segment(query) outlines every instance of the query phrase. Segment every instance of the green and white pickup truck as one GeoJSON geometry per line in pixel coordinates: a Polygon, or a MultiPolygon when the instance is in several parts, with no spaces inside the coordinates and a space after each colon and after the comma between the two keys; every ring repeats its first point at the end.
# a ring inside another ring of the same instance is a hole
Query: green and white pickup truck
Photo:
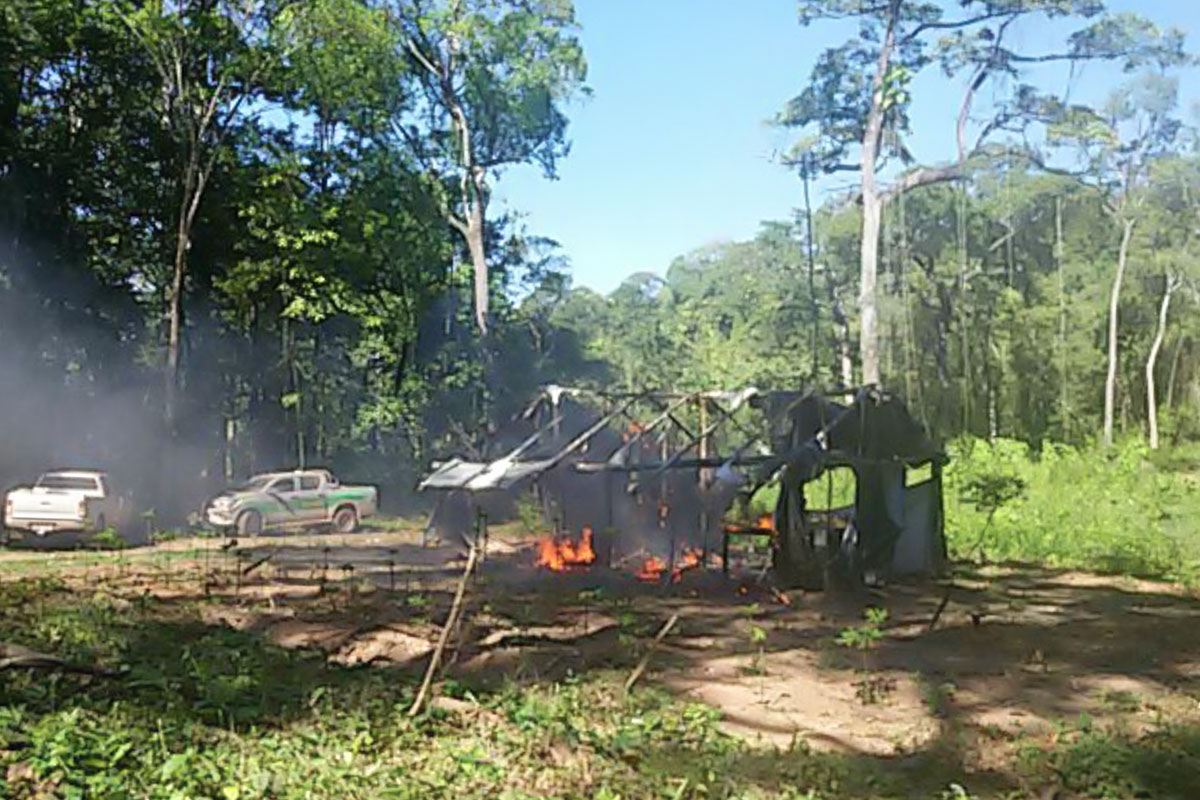
{"type": "Polygon", "coordinates": [[[212,499],[205,508],[205,520],[219,529],[233,530],[242,535],[254,535],[263,531],[303,528],[332,528],[335,532],[346,533],[354,531],[361,520],[377,513],[378,491],[374,486],[344,486],[326,470],[316,469],[260,474],[212,499]]]}

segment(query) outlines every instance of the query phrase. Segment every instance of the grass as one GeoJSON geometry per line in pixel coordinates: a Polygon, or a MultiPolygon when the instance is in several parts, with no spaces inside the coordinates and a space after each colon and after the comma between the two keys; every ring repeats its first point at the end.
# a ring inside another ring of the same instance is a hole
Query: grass
{"type": "Polygon", "coordinates": [[[1001,439],[993,444],[972,439],[954,443],[950,449],[951,461],[945,473],[947,540],[952,557],[977,556],[976,548],[990,560],[1013,561],[1168,579],[1190,584],[1200,581],[1200,538],[1193,523],[1200,515],[1200,496],[1195,473],[1178,468],[1192,461],[1177,452],[1174,456],[1153,454],[1138,442],[1127,442],[1107,451],[1048,444],[1037,454],[1020,442],[1001,439]],[[1017,497],[1001,504],[985,533],[988,511],[972,495],[972,489],[1001,479],[1015,480],[1024,487],[1017,497]]]}
{"type": "MultiPolygon", "coordinates": [[[[468,687],[449,682],[444,691],[479,705],[479,713],[407,716],[415,678],[408,672],[330,666],[319,654],[275,648],[255,634],[201,624],[198,606],[153,600],[119,601],[101,591],[81,595],[56,578],[21,579],[0,583],[0,639],[50,651],[77,661],[121,667],[123,676],[111,679],[7,670],[0,685],[0,796],[11,798],[362,798],[818,798],[940,798],[958,783],[979,798],[1020,798],[1016,783],[974,774],[953,733],[923,751],[896,758],[811,753],[802,743],[782,751],[757,748],[721,733],[716,711],[648,688],[625,695],[617,690],[624,674],[598,671],[549,684],[507,685],[473,695],[468,687]]],[[[1069,773],[1072,787],[1098,798],[1200,796],[1200,729],[1165,724],[1141,737],[1080,727],[1064,728],[1053,744],[1030,741],[1012,768],[1036,783],[1069,773]]]]}
{"type": "MultiPolygon", "coordinates": [[[[954,559],[1012,561],[1164,579],[1200,585],[1200,536],[1193,522],[1200,517],[1200,445],[1180,446],[1152,452],[1140,441],[1126,441],[1108,450],[1046,443],[1038,453],[1020,441],[964,439],[949,444],[950,461],[945,470],[945,522],[950,555],[954,559]],[[989,526],[991,505],[998,505],[989,526]]],[[[854,480],[851,471],[839,468],[806,485],[805,494],[809,509],[853,504],[854,480]]],[[[749,506],[752,515],[773,511],[779,487],[768,484],[755,495],[749,506]]],[[[909,481],[921,478],[915,470],[909,481]]]]}
{"type": "MultiPolygon", "coordinates": [[[[331,666],[319,654],[278,649],[255,634],[202,624],[199,603],[115,599],[99,583],[81,591],[45,574],[95,565],[146,562],[166,568],[176,559],[196,559],[195,550],[70,554],[0,560],[0,641],[23,644],[81,662],[120,666],[124,676],[111,680],[51,673],[0,672],[0,796],[8,798],[220,798],[535,798],[804,798],[808,800],[972,797],[1005,800],[1039,796],[1033,787],[1062,786],[1066,796],[1111,800],[1200,798],[1200,726],[1163,719],[1146,731],[1099,727],[1084,719],[1062,723],[1052,736],[1003,740],[1010,764],[979,771],[972,748],[988,748],[986,730],[967,736],[951,715],[953,687],[929,675],[920,688],[943,733],[920,751],[888,757],[812,753],[801,743],[782,751],[759,748],[721,733],[717,711],[647,688],[621,694],[623,675],[599,670],[560,681],[476,691],[449,681],[443,692],[477,703],[479,713],[406,715],[414,690],[411,673],[331,666]]],[[[1017,442],[954,442],[946,475],[947,531],[952,555],[972,555],[1197,582],[1200,571],[1200,542],[1193,528],[1200,511],[1195,472],[1200,460],[1185,453],[1151,454],[1135,443],[1103,451],[1050,446],[1036,454],[1017,442]],[[998,503],[990,524],[978,487],[1003,484],[1021,488],[998,503]]],[[[1131,714],[1142,706],[1138,697],[1116,691],[1105,696],[1106,704],[1131,714]]],[[[836,498],[846,500],[853,487],[838,477],[833,484],[836,498]]],[[[622,639],[632,647],[635,633],[622,623],[622,639]]],[[[768,489],[755,502],[770,505],[768,489]]],[[[832,644],[820,655],[839,656],[832,644]]]]}

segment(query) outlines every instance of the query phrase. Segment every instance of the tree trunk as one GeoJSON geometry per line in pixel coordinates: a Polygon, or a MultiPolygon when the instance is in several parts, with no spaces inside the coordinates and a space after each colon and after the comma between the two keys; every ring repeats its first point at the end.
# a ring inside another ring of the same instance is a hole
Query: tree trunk
{"type": "Polygon", "coordinates": [[[473,284],[475,319],[480,334],[487,334],[487,317],[489,309],[489,278],[484,241],[484,216],[482,203],[478,198],[471,206],[464,235],[473,267],[473,284]]]}
{"type": "Polygon", "coordinates": [[[164,391],[164,415],[169,431],[174,429],[176,414],[177,394],[179,382],[182,317],[182,296],[185,280],[189,234],[182,217],[177,236],[171,285],[168,300],[168,348],[166,358],[166,369],[164,391]]]}
{"type": "Polygon", "coordinates": [[[1157,416],[1155,373],[1155,365],[1164,339],[1171,297],[1176,287],[1174,276],[1167,275],[1159,311],[1157,330],[1146,363],[1147,410],[1149,433],[1149,445],[1151,449],[1157,449],[1159,444],[1159,436],[1157,416]]]}
{"type": "Polygon", "coordinates": [[[184,176],[177,228],[171,283],[167,300],[168,332],[164,394],[164,416],[169,430],[173,432],[177,410],[176,405],[179,380],[183,306],[182,297],[184,291],[187,267],[187,254],[190,247],[190,236],[195,210],[199,197],[197,186],[198,154],[194,148],[189,154],[184,176]]]}
{"type": "Polygon", "coordinates": [[[1165,400],[1165,404],[1168,410],[1174,409],[1174,401],[1176,381],[1180,361],[1183,349],[1187,341],[1187,336],[1181,336],[1175,348],[1168,377],[1167,392],[1165,400]]]}
{"type": "Polygon", "coordinates": [[[1064,249],[1063,238],[1062,201],[1061,197],[1055,197],[1055,239],[1054,254],[1058,279],[1059,325],[1058,345],[1060,390],[1060,420],[1061,436],[1066,439],[1069,427],[1067,370],[1066,359],[1066,329],[1067,323],[1065,289],[1063,266],[1064,249]]]}
{"type": "Polygon", "coordinates": [[[970,330],[969,317],[970,305],[967,298],[969,256],[967,248],[966,205],[966,187],[960,187],[957,208],[957,233],[959,257],[958,286],[959,298],[958,311],[961,357],[961,374],[962,433],[969,434],[971,429],[973,397],[972,368],[969,334],[970,330]]]}
{"type": "Polygon", "coordinates": [[[860,345],[862,368],[862,383],[867,385],[880,383],[878,318],[877,299],[877,250],[880,231],[880,220],[881,204],[873,188],[867,191],[864,180],[862,244],[860,271],[860,345]]]}
{"type": "Polygon", "coordinates": [[[811,202],[809,188],[809,182],[813,159],[809,156],[802,171],[805,207],[806,231],[805,237],[807,262],[807,273],[811,320],[810,348],[811,352],[811,380],[814,386],[818,384],[819,366],[818,343],[819,337],[820,317],[815,285],[815,268],[811,202]]]}
{"type": "Polygon", "coordinates": [[[862,383],[866,385],[880,384],[877,284],[878,258],[882,203],[876,180],[876,164],[883,125],[884,109],[884,80],[895,43],[895,32],[900,10],[900,0],[891,0],[889,7],[888,27],[880,50],[872,86],[871,103],[861,147],[862,231],[860,254],[860,342],[862,369],[862,383]]]}
{"type": "Polygon", "coordinates": [[[1118,259],[1117,270],[1113,283],[1110,298],[1108,326],[1108,363],[1105,387],[1103,429],[1103,445],[1110,448],[1113,442],[1113,435],[1115,400],[1115,392],[1118,364],[1118,319],[1120,295],[1127,264],[1128,250],[1136,220],[1130,219],[1122,219],[1123,229],[1118,259]]]}
{"type": "Polygon", "coordinates": [[[842,389],[850,389],[853,385],[853,363],[850,339],[850,323],[835,289],[830,287],[831,311],[837,330],[837,337],[838,363],[834,372],[840,377],[842,389]]]}

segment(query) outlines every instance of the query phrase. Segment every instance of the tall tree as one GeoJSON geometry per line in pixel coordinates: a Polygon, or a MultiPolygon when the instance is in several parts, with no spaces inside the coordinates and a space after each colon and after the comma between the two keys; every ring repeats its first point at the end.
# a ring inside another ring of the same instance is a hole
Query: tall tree
{"type": "Polygon", "coordinates": [[[147,3],[122,3],[115,7],[150,58],[161,86],[157,99],[162,122],[178,143],[178,209],[174,221],[172,273],[165,294],[167,325],[164,398],[164,413],[169,425],[174,426],[179,383],[188,259],[198,212],[217,161],[224,149],[238,113],[257,89],[256,82],[263,61],[254,52],[254,40],[264,22],[265,6],[256,0],[209,0],[199,3],[161,0],[147,3]]]}
{"type": "Polygon", "coordinates": [[[490,183],[503,169],[520,164],[534,164],[554,178],[558,160],[567,153],[565,104],[582,90],[587,68],[576,32],[573,3],[561,0],[397,0],[394,13],[421,89],[416,102],[394,120],[394,128],[429,175],[453,184],[455,195],[442,204],[447,221],[463,239],[472,262],[475,322],[482,335],[488,331],[489,267],[486,230],[490,183]]]}
{"type": "Polygon", "coordinates": [[[1176,51],[1163,55],[1158,71],[1146,73],[1112,94],[1101,112],[1079,107],[1063,109],[1049,131],[1049,142],[1074,145],[1081,163],[1080,177],[1100,195],[1105,209],[1119,231],[1115,268],[1110,288],[1106,339],[1107,347],[1102,438],[1104,446],[1111,446],[1113,440],[1119,360],[1119,316],[1121,299],[1135,230],[1146,210],[1147,182],[1154,161],[1173,151],[1181,125],[1172,115],[1177,103],[1177,80],[1164,74],[1164,70],[1183,61],[1182,52],[1176,51]]]}
{"type": "Polygon", "coordinates": [[[1161,271],[1163,288],[1154,338],[1145,365],[1148,441],[1151,450],[1159,447],[1159,432],[1156,366],[1167,332],[1168,318],[1173,295],[1187,283],[1193,283],[1196,270],[1192,264],[1193,240],[1200,230],[1200,167],[1195,158],[1167,157],[1153,164],[1150,179],[1153,210],[1149,221],[1155,228],[1150,245],[1155,264],[1161,271]]]}
{"type": "Polygon", "coordinates": [[[1038,106],[1036,89],[1023,85],[1012,102],[998,104],[976,129],[974,144],[969,143],[972,114],[980,89],[997,74],[1019,79],[1023,66],[1061,60],[1130,58],[1144,44],[1134,34],[1147,26],[1140,19],[1128,17],[1115,21],[1106,17],[1072,34],[1065,52],[1029,54],[1013,51],[1005,38],[1015,23],[1026,17],[1095,17],[1104,8],[1098,0],[963,0],[954,11],[924,0],[881,0],[870,5],[854,0],[800,0],[800,23],[806,26],[818,20],[858,20],[860,34],[818,57],[808,86],[790,102],[778,118],[782,124],[806,130],[807,135],[798,143],[793,159],[812,158],[824,173],[857,172],[862,216],[859,289],[860,343],[863,383],[874,384],[881,382],[877,277],[882,211],[888,201],[919,186],[961,178],[970,158],[981,155],[995,134],[1019,124],[1038,106]],[[916,166],[901,137],[908,132],[909,85],[921,71],[938,62],[947,77],[967,75],[955,124],[957,158],[936,166],[916,166]],[[898,161],[904,172],[886,186],[879,185],[879,173],[898,161]]]}

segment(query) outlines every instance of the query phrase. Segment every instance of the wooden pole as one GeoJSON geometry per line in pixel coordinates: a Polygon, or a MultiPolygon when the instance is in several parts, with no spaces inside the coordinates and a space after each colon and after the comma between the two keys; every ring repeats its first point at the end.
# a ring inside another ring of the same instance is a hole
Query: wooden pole
{"type": "MultiPolygon", "coordinates": [[[[667,480],[665,473],[660,480],[660,505],[659,509],[660,519],[660,526],[665,526],[668,532],[669,552],[666,567],[664,571],[664,583],[670,585],[676,557],[676,546],[675,529],[671,521],[671,514],[667,480]]],[[[661,446],[661,458],[665,463],[668,453],[668,442],[665,434],[661,446]]]]}
{"type": "Polygon", "coordinates": [[[437,644],[433,652],[421,686],[408,715],[413,718],[419,714],[431,689],[432,683],[439,668],[452,631],[456,628],[457,619],[461,609],[466,588],[477,561],[478,555],[477,543],[472,542],[467,561],[459,581],[451,608],[443,627],[437,644]]]}
{"type": "Polygon", "coordinates": [[[654,651],[676,623],[679,615],[675,612],[665,623],[652,641],[647,650],[629,677],[624,685],[624,691],[628,692],[643,674],[654,651]]]}
{"type": "MultiPolygon", "coordinates": [[[[708,566],[710,545],[709,538],[709,529],[708,498],[707,493],[710,486],[709,477],[709,471],[702,466],[697,472],[700,500],[699,523],[703,538],[701,565],[706,570],[708,566]]],[[[699,425],[702,432],[707,430],[707,399],[702,395],[697,398],[699,425]]],[[[706,434],[701,436],[699,447],[699,457],[704,460],[709,456],[710,436],[706,434]]]]}

